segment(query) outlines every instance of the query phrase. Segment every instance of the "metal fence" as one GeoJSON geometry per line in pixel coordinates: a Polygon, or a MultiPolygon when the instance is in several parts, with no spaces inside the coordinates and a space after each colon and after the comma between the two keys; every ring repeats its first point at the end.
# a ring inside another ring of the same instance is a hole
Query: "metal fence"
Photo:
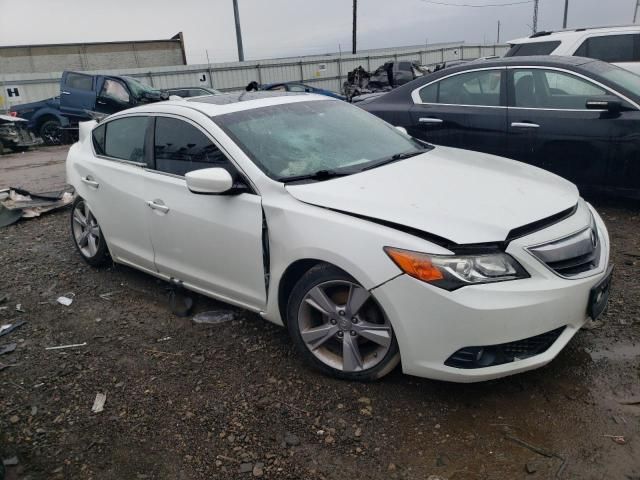
{"type": "MultiPolygon", "coordinates": [[[[242,90],[251,80],[262,84],[297,81],[339,92],[349,71],[361,66],[368,70],[373,70],[387,61],[414,61],[429,67],[448,61],[471,59],[489,56],[501,56],[508,50],[508,45],[469,45],[457,43],[433,45],[420,47],[401,47],[394,49],[371,50],[356,54],[335,54],[252,61],[118,70],[94,71],[89,73],[125,75],[135,77],[158,89],[175,87],[198,86],[210,87],[223,91],[242,90]]],[[[6,110],[13,104],[25,103],[53,97],[59,95],[59,81],[62,73],[2,74],[0,69],[0,110],[6,110]]]]}

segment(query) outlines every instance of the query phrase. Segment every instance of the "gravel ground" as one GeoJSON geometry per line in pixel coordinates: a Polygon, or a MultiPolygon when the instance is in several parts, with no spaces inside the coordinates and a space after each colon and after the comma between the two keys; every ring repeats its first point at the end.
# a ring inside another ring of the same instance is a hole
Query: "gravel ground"
{"type": "MultiPolygon", "coordinates": [[[[257,316],[202,297],[196,297],[196,311],[219,309],[234,312],[235,321],[205,326],[169,313],[166,284],[121,265],[96,270],[87,266],[73,248],[69,230],[69,209],[0,229],[0,296],[9,295],[0,306],[0,324],[22,319],[28,323],[0,339],[0,346],[16,342],[16,351],[0,356],[0,363],[12,365],[0,372],[0,458],[16,457],[17,465],[7,467],[7,479],[239,479],[256,477],[286,479],[550,479],[640,479],[640,403],[640,387],[640,207],[600,201],[596,204],[610,230],[615,270],[614,289],[609,308],[600,321],[581,331],[549,366],[536,371],[482,384],[460,385],[409,377],[397,370],[377,384],[348,383],[327,378],[302,364],[284,330],[265,322],[257,316]],[[97,393],[107,394],[103,412],[92,413],[91,408],[97,393]],[[86,346],[60,350],[44,350],[48,347],[86,342],[86,346]],[[56,303],[57,296],[74,294],[70,307],[56,303]]],[[[36,154],[25,154],[35,178],[47,179],[36,154]]],[[[64,156],[63,149],[42,154],[64,156]]],[[[44,189],[44,179],[31,183],[44,189]]],[[[58,169],[52,179],[64,178],[58,169]]]]}

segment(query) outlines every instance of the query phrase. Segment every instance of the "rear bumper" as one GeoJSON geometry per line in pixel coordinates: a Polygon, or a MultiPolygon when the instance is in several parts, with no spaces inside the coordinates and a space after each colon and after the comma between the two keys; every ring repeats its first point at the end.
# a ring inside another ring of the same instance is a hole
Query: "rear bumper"
{"type": "MultiPolygon", "coordinates": [[[[554,359],[586,321],[591,289],[606,276],[609,257],[609,241],[605,226],[595,214],[603,249],[599,267],[590,276],[580,279],[566,279],[555,274],[525,250],[524,245],[535,243],[535,237],[514,240],[507,250],[531,273],[531,278],[513,281],[464,287],[451,292],[438,288],[405,275],[399,276],[371,291],[388,316],[393,326],[400,349],[402,368],[405,373],[428,378],[459,382],[474,382],[497,378],[541,367],[554,359]],[[468,347],[494,346],[528,339],[562,328],[561,332],[541,353],[497,365],[478,368],[463,368],[445,365],[452,354],[468,347]]],[[[562,226],[553,227],[560,233],[562,226]]],[[[574,229],[570,223],[565,228],[574,229]]]]}

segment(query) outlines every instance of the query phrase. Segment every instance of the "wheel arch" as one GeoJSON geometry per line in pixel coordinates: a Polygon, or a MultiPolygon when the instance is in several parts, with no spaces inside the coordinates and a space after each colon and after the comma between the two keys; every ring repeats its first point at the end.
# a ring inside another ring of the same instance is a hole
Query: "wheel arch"
{"type": "Polygon", "coordinates": [[[286,315],[287,304],[291,293],[295,285],[304,274],[316,266],[322,264],[330,265],[342,271],[346,274],[353,277],[353,275],[339,266],[325,260],[314,258],[307,258],[297,260],[290,264],[285,270],[281,276],[278,286],[278,307],[281,319],[285,326],[287,322],[286,315]]]}

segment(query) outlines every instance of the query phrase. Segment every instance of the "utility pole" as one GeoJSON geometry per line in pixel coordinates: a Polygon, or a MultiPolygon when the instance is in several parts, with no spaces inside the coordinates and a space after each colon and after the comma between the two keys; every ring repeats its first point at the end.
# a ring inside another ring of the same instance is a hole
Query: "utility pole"
{"type": "Polygon", "coordinates": [[[240,24],[238,4],[237,0],[233,0],[234,15],[235,19],[235,24],[237,43],[239,61],[244,61],[244,54],[243,49],[241,29],[240,24]]]}
{"type": "Polygon", "coordinates": [[[356,49],[357,33],[357,0],[353,0],[353,17],[352,38],[352,54],[356,54],[357,48],[356,49]]]}
{"type": "Polygon", "coordinates": [[[640,6],[640,0],[637,0],[634,13],[633,21],[634,25],[636,23],[637,13],[638,15],[638,10],[640,6]]]}
{"type": "Polygon", "coordinates": [[[497,38],[496,43],[499,44],[500,42],[500,29],[501,23],[499,19],[497,22],[497,38]]]}
{"type": "Polygon", "coordinates": [[[534,35],[537,31],[538,14],[539,0],[534,0],[534,5],[533,18],[532,29],[534,35]]]}
{"type": "Polygon", "coordinates": [[[567,27],[567,20],[568,10],[569,0],[565,0],[564,14],[563,23],[563,29],[566,29],[567,27]]]}

